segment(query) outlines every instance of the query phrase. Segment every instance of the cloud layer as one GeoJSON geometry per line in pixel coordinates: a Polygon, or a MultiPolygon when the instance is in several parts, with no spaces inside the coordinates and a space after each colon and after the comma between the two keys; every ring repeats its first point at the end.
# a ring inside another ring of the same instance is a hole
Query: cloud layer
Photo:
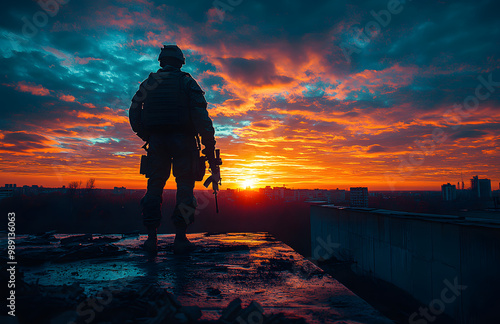
{"type": "Polygon", "coordinates": [[[95,177],[99,187],[125,186],[138,188],[146,186],[138,171],[141,141],[131,132],[127,117],[130,100],[141,81],[158,68],[157,57],[162,44],[176,43],[184,50],[187,64],[183,69],[195,77],[206,92],[210,114],[214,120],[218,145],[222,149],[224,181],[229,187],[239,186],[250,178],[259,186],[284,184],[297,188],[332,188],[364,185],[374,189],[438,188],[441,183],[460,181],[461,172],[467,177],[477,174],[499,182],[500,138],[500,22],[496,14],[500,7],[495,1],[402,1],[395,8],[392,1],[315,1],[241,1],[239,5],[215,6],[209,1],[104,0],[60,3],[48,1],[45,10],[35,2],[6,4],[0,15],[0,55],[1,81],[0,136],[1,182],[60,186],[71,181],[95,177]]]}

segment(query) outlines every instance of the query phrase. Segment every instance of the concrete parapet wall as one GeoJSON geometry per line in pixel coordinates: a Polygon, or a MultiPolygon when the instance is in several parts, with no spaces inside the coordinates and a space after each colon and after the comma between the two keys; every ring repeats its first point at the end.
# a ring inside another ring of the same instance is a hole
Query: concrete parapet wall
{"type": "Polygon", "coordinates": [[[439,316],[444,312],[460,323],[486,323],[500,318],[500,221],[475,219],[470,220],[454,216],[419,214],[367,208],[347,208],[328,206],[311,206],[311,221],[312,257],[316,259],[327,259],[333,256],[342,261],[353,260],[353,270],[358,274],[371,276],[393,284],[409,293],[428,308],[427,312],[416,309],[408,322],[420,324],[438,322],[439,316]]]}

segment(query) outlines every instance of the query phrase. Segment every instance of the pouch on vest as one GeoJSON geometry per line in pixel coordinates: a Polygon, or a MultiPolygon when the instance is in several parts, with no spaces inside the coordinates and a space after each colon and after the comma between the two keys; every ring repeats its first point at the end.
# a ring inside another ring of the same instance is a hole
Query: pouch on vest
{"type": "Polygon", "coordinates": [[[142,174],[146,176],[147,179],[149,176],[149,158],[147,155],[143,155],[141,156],[140,167],[140,174],[142,174]]]}
{"type": "Polygon", "coordinates": [[[201,146],[200,140],[198,135],[196,135],[196,138],[197,150],[193,150],[193,157],[192,161],[193,161],[192,169],[193,173],[193,177],[195,181],[202,181],[204,177],[206,170],[206,157],[204,156],[200,156],[201,146]]]}
{"type": "Polygon", "coordinates": [[[204,177],[206,170],[206,157],[204,156],[200,156],[199,151],[197,150],[193,152],[194,158],[192,159],[193,163],[192,169],[193,171],[193,177],[195,181],[202,181],[204,177]]]}

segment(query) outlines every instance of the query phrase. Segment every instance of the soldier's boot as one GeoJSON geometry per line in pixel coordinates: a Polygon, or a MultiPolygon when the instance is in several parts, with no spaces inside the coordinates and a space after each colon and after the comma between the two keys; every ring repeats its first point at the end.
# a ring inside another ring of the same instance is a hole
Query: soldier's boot
{"type": "Polygon", "coordinates": [[[152,253],[156,253],[157,251],[157,231],[156,227],[149,227],[147,228],[148,234],[148,238],[145,242],[143,246],[143,249],[148,252],[152,253]]]}
{"type": "Polygon", "coordinates": [[[191,252],[195,250],[195,244],[189,241],[186,235],[187,227],[176,227],[176,235],[174,241],[174,246],[173,250],[174,254],[186,254],[191,252]]]}

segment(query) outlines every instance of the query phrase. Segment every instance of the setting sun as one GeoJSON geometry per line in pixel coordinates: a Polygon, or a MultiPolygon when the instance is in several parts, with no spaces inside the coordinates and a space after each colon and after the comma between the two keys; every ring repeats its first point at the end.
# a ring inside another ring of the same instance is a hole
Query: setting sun
{"type": "Polygon", "coordinates": [[[247,179],[242,182],[242,188],[251,188],[255,186],[256,182],[254,179],[247,179]]]}

